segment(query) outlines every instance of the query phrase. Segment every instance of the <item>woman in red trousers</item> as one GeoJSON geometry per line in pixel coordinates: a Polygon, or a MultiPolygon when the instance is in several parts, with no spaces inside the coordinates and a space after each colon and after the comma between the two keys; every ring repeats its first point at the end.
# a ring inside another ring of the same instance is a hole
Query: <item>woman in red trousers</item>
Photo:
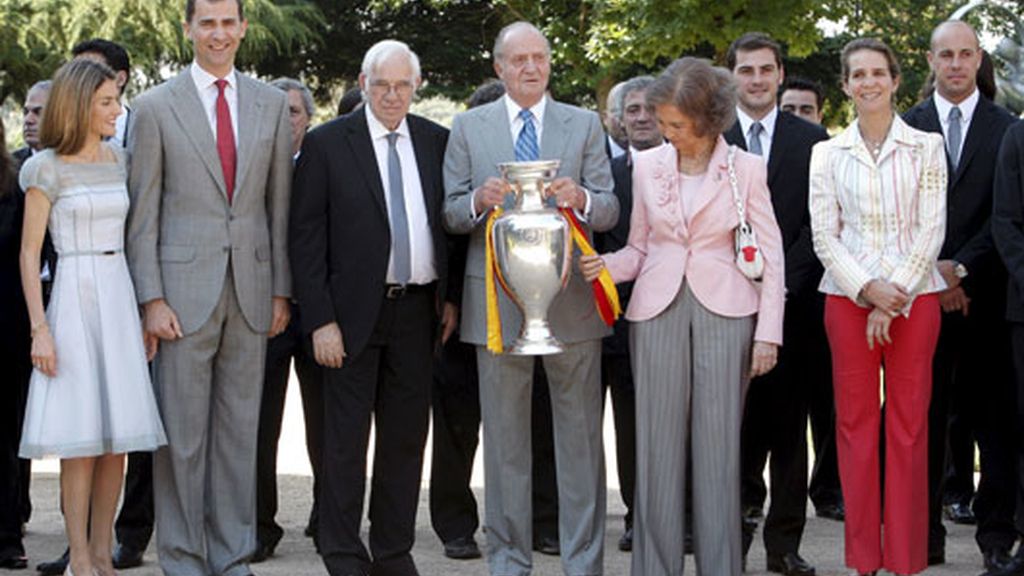
{"type": "Polygon", "coordinates": [[[940,326],[940,311],[936,293],[946,287],[935,265],[945,232],[947,164],[942,136],[909,128],[894,111],[893,98],[900,81],[899,66],[890,48],[876,39],[858,39],[847,44],[842,53],[843,90],[853,102],[858,119],[835,138],[814,146],[810,177],[810,207],[814,248],[826,270],[820,288],[827,295],[825,323],[832,352],[840,475],[847,508],[845,531],[846,563],[862,575],[874,574],[881,568],[897,574],[915,574],[927,566],[927,417],[930,399],[932,360],[940,326]],[[884,370],[885,424],[885,455],[884,504],[879,487],[880,368],[884,370]]]}

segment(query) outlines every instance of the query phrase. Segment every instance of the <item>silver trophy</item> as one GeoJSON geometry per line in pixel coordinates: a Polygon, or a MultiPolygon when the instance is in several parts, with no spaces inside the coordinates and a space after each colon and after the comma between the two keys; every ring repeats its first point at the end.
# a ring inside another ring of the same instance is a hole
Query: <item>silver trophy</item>
{"type": "Polygon", "coordinates": [[[498,168],[515,193],[515,205],[495,221],[492,232],[496,263],[511,298],[522,312],[523,322],[519,337],[505,352],[518,355],[541,355],[563,352],[563,345],[552,335],[547,318],[549,306],[568,281],[571,263],[571,241],[569,224],[557,210],[544,205],[544,189],[557,173],[560,160],[500,163],[498,168]]]}

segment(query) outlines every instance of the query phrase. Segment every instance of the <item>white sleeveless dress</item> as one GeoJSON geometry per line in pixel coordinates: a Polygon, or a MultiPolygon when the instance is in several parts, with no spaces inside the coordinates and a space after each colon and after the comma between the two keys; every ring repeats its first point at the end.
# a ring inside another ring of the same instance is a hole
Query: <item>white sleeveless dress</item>
{"type": "Polygon", "coordinates": [[[32,156],[21,168],[20,182],[23,189],[38,188],[51,202],[49,229],[59,259],[46,317],[56,345],[56,376],[52,378],[35,369],[31,377],[20,450],[21,458],[73,458],[134,451],[151,451],[166,442],[147,365],[136,298],[123,251],[125,222],[128,210],[126,156],[122,150],[112,147],[118,162],[84,164],[64,162],[50,149],[32,156]]]}

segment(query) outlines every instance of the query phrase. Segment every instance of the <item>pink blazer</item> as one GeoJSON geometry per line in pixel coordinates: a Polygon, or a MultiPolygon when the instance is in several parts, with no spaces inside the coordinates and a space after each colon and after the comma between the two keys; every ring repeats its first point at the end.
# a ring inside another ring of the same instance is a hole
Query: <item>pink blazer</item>
{"type": "Polygon", "coordinates": [[[709,310],[722,316],[739,317],[757,314],[754,340],[782,345],[784,298],[784,258],[780,231],[776,222],[767,184],[764,161],[739,149],[734,157],[740,196],[746,201],[746,217],[756,233],[765,263],[763,279],[759,286],[745,277],[735,265],[734,230],[739,222],[729,183],[727,167],[727,143],[720,136],[709,163],[709,174],[694,200],[693,216],[689,225],[685,222],[679,191],[677,153],[672,145],[666,144],[635,154],[633,173],[633,209],[627,246],[602,257],[615,282],[636,280],[625,317],[632,321],[648,320],[665,310],[678,294],[684,278],[698,301],[709,310]]]}

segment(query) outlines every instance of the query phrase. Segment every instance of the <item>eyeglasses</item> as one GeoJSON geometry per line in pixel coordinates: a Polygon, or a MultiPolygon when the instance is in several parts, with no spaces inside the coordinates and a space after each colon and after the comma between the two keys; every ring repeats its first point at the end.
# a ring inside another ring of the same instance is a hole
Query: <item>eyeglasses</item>
{"type": "Polygon", "coordinates": [[[392,92],[399,96],[406,96],[412,93],[413,89],[413,84],[409,81],[401,81],[392,83],[382,80],[374,80],[370,82],[371,90],[381,95],[386,95],[392,92]]]}

